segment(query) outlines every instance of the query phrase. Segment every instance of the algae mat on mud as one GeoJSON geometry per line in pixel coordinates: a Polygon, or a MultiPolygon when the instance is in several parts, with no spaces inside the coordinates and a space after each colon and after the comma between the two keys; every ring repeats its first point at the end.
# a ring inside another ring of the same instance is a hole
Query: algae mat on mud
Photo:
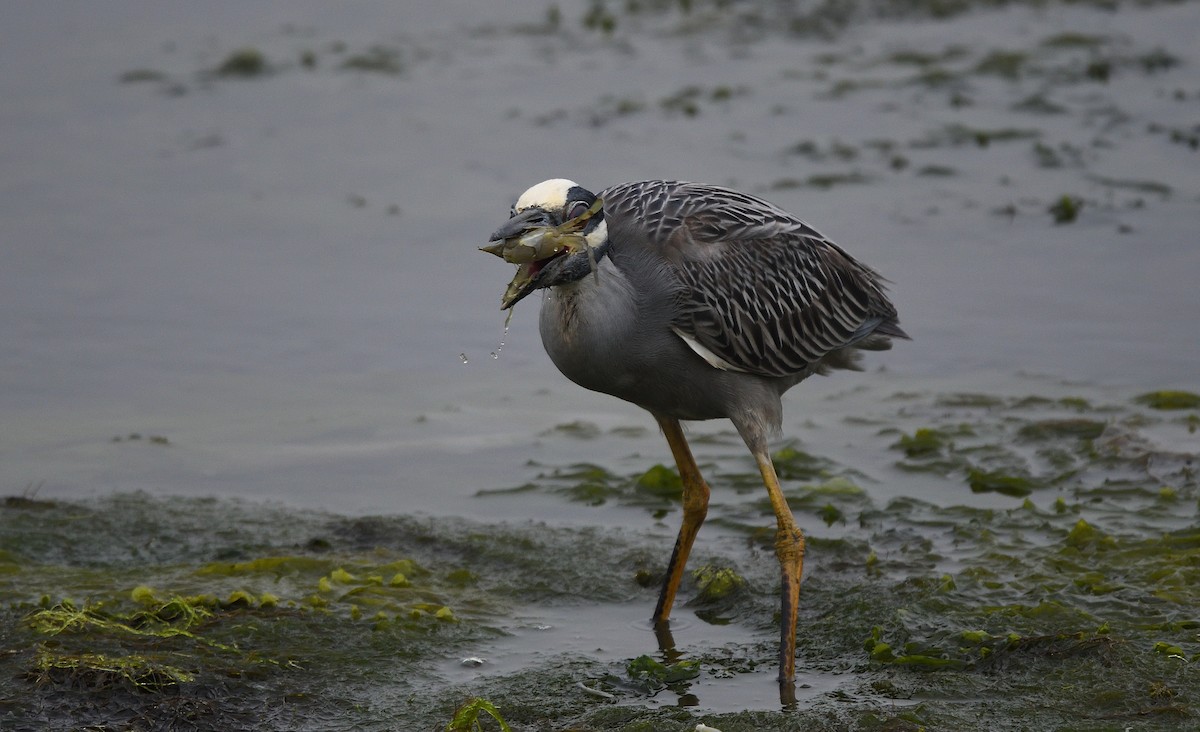
{"type": "MultiPolygon", "coordinates": [[[[714,480],[714,523],[724,538],[702,545],[685,589],[697,618],[713,627],[742,627],[748,640],[718,645],[683,644],[671,651],[610,659],[599,653],[530,654],[522,667],[468,678],[446,670],[502,644],[531,606],[568,617],[594,607],[650,607],[665,549],[659,540],[620,531],[393,517],[356,518],[230,501],[122,495],[77,504],[11,497],[0,510],[0,719],[5,729],[431,729],[444,727],[466,699],[486,698],[515,730],[691,730],[701,721],[721,729],[1173,729],[1195,725],[1200,679],[1200,524],[1197,520],[1196,450],[1162,449],[1194,440],[1198,419],[1190,401],[1149,395],[1103,405],[1076,398],[896,394],[890,399],[895,418],[850,422],[892,460],[897,472],[959,489],[960,501],[939,503],[908,497],[886,499],[858,472],[790,443],[777,452],[791,502],[804,524],[820,528],[810,545],[798,648],[800,681],[816,683],[794,710],[714,708],[705,697],[741,679],[770,688],[777,580],[769,557],[770,513],[756,494],[742,491],[753,471],[720,473],[714,480]],[[1008,508],[981,508],[981,492],[998,492],[1008,508]]],[[[676,512],[678,498],[662,468],[631,476],[562,466],[520,488],[591,504],[599,497],[658,517],[676,512]],[[572,480],[591,486],[584,494],[570,489],[572,480]]]]}

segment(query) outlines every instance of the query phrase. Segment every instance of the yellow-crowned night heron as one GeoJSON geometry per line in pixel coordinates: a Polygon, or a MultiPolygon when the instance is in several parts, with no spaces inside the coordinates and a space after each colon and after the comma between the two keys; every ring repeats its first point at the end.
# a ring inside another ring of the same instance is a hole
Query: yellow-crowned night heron
{"type": "Polygon", "coordinates": [[[501,304],[506,310],[536,289],[546,289],[540,316],[540,333],[547,353],[565,376],[583,387],[615,396],[647,409],[658,422],[671,449],[683,483],[682,523],[653,617],[656,626],[665,628],[696,533],[706,516],[710,490],[700,474],[679,421],[730,418],[756,460],[777,520],[775,550],[782,569],[780,669],[781,696],[792,699],[798,596],[806,544],[785,499],[768,450],[768,437],[781,428],[781,394],[808,376],[835,368],[854,368],[858,349],[884,350],[893,338],[907,338],[877,274],[794,216],[754,196],[719,187],[682,182],[644,181],[613,186],[596,195],[570,181],[556,178],[531,187],[519,197],[507,222],[490,237],[495,243],[483,249],[521,265],[501,304]]]}

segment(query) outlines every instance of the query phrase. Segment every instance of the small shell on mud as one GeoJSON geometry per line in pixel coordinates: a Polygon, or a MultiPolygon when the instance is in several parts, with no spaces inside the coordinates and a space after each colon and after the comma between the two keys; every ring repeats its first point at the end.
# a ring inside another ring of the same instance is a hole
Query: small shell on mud
{"type": "Polygon", "coordinates": [[[586,686],[583,682],[578,682],[577,685],[582,691],[589,695],[599,698],[611,700],[616,697],[612,694],[599,689],[586,686]]]}

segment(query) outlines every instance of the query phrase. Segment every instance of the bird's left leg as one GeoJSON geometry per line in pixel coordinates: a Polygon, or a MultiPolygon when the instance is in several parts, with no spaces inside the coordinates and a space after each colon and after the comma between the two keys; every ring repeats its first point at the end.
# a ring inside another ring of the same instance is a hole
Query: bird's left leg
{"type": "Polygon", "coordinates": [[[683,516],[681,526],[667,570],[666,576],[652,620],[656,626],[663,626],[668,618],[682,578],[687,559],[696,536],[706,516],[710,492],[709,487],[703,479],[685,438],[678,419],[655,415],[674,456],[683,485],[683,516]]]}

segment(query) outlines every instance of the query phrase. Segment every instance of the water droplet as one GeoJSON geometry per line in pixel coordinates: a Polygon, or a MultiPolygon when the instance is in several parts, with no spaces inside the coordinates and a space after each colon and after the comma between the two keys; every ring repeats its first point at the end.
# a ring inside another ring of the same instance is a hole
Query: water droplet
{"type": "Polygon", "coordinates": [[[506,339],[509,328],[509,322],[511,319],[512,311],[510,310],[509,315],[505,322],[500,340],[496,349],[490,353],[491,357],[495,360],[498,359],[500,353],[506,344],[506,339]]]}
{"type": "Polygon", "coordinates": [[[470,361],[465,353],[460,353],[459,356],[460,359],[463,364],[466,364],[470,361]]]}

